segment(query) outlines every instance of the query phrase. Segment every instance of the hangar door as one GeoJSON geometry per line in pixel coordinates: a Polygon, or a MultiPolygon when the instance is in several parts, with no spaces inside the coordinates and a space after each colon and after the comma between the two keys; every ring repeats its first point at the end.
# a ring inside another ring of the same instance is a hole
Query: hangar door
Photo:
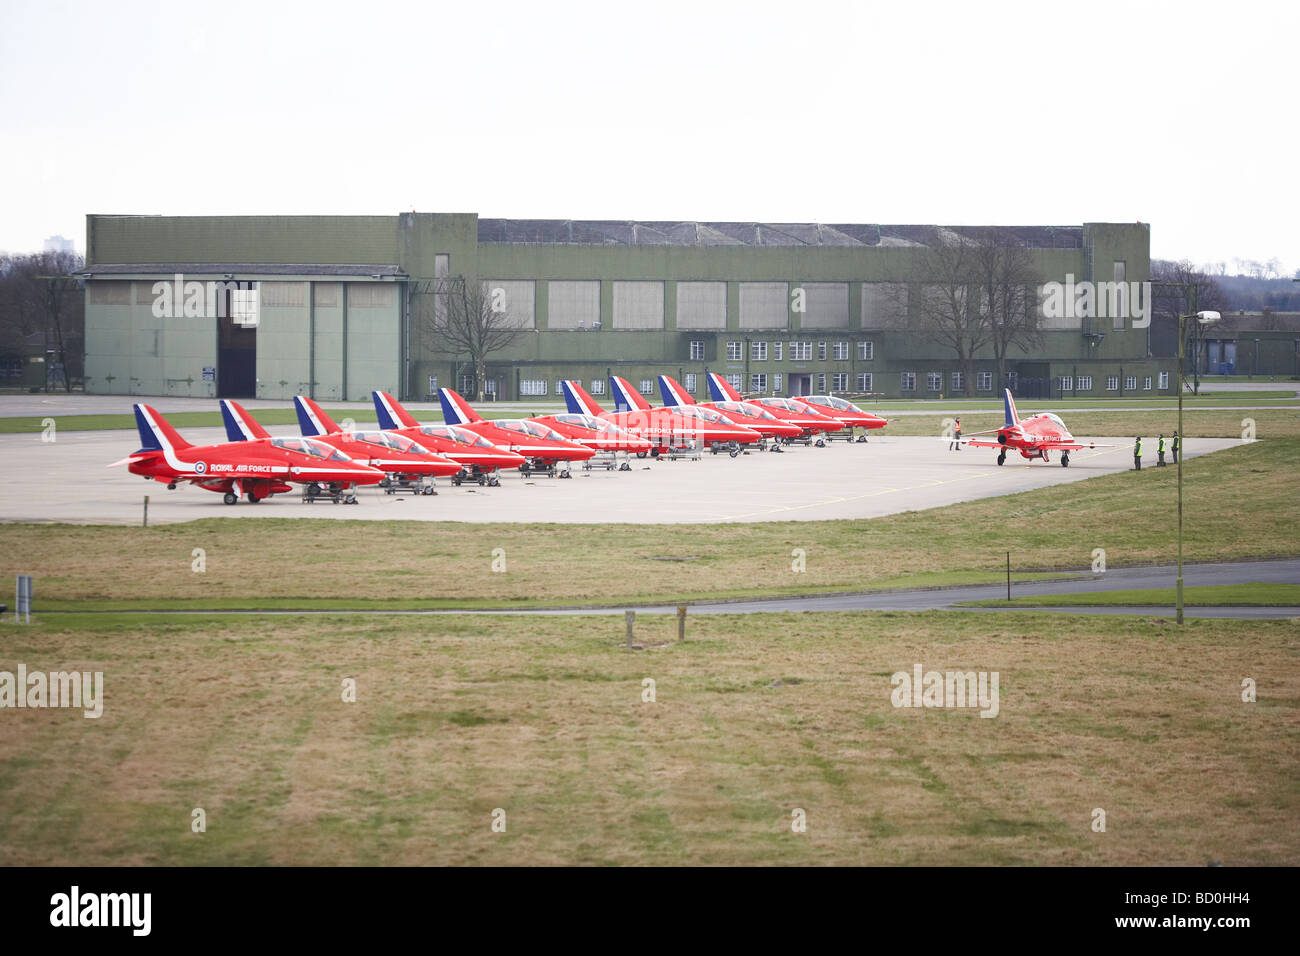
{"type": "Polygon", "coordinates": [[[231,289],[223,292],[227,298],[224,309],[219,310],[218,325],[217,372],[218,398],[256,398],[256,356],[258,315],[255,304],[249,309],[234,299],[231,289]]]}

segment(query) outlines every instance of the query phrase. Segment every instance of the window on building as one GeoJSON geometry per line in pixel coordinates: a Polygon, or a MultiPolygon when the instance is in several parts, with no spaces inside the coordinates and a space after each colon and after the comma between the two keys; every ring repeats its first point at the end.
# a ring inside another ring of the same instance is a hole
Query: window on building
{"type": "Polygon", "coordinates": [[[705,342],[702,340],[691,340],[689,347],[689,356],[691,360],[698,361],[702,361],[705,357],[705,342]]]}
{"type": "Polygon", "coordinates": [[[695,394],[697,387],[697,373],[685,373],[685,387],[688,393],[695,394]]]}
{"type": "Polygon", "coordinates": [[[942,388],[942,373],[938,372],[929,372],[927,375],[927,390],[939,392],[942,388]]]}
{"type": "Polygon", "coordinates": [[[1143,386],[1144,390],[1151,390],[1152,386],[1152,380],[1151,376],[1144,376],[1144,384],[1143,386]]]}
{"type": "Polygon", "coordinates": [[[832,391],[837,392],[844,392],[848,390],[848,373],[833,373],[832,378],[832,391]]]}
{"type": "Polygon", "coordinates": [[[754,361],[766,361],[768,354],[768,343],[756,341],[751,343],[751,359],[754,361]]]}
{"type": "Polygon", "coordinates": [[[993,387],[993,375],[991,371],[979,371],[977,374],[977,391],[991,391],[993,387]]]}
{"type": "Polygon", "coordinates": [[[1163,391],[1169,387],[1169,372],[1163,371],[1158,373],[1158,388],[1163,391]]]}
{"type": "Polygon", "coordinates": [[[546,380],[523,379],[520,383],[520,392],[521,396],[544,396],[547,394],[548,384],[546,380]]]}
{"type": "Polygon", "coordinates": [[[1091,376],[1078,376],[1076,391],[1090,391],[1093,386],[1091,376]]]}
{"type": "Polygon", "coordinates": [[[816,382],[817,386],[817,394],[824,394],[826,390],[826,373],[818,373],[816,382]]]}
{"type": "Polygon", "coordinates": [[[432,396],[437,394],[439,391],[439,385],[438,376],[434,375],[430,375],[428,378],[428,394],[432,396]]]}
{"type": "Polygon", "coordinates": [[[756,392],[766,392],[767,386],[767,375],[764,373],[753,373],[750,380],[751,391],[756,392]]]}
{"type": "Polygon", "coordinates": [[[901,372],[901,391],[907,392],[916,390],[916,374],[913,372],[901,372]]]}
{"type": "Polygon", "coordinates": [[[791,342],[790,356],[791,361],[807,361],[811,360],[812,350],[812,346],[811,342],[791,342]]]}
{"type": "Polygon", "coordinates": [[[1072,376],[1061,376],[1059,380],[1059,390],[1063,392],[1068,392],[1073,391],[1074,384],[1072,376]]]}
{"type": "Polygon", "coordinates": [[[1137,386],[1137,376],[1125,376],[1125,390],[1136,390],[1137,386]]]}
{"type": "Polygon", "coordinates": [[[778,341],[773,343],[773,354],[772,356],[774,361],[783,361],[783,348],[784,342],[778,341]]]}
{"type": "Polygon", "coordinates": [[[871,341],[860,341],[858,344],[859,359],[865,361],[873,360],[874,356],[874,343],[871,341]]]}
{"type": "Polygon", "coordinates": [[[860,393],[870,393],[872,389],[872,373],[857,373],[857,391],[860,393]]]}
{"type": "Polygon", "coordinates": [[[1106,390],[1118,390],[1119,386],[1119,377],[1116,375],[1112,375],[1106,377],[1106,390]]]}
{"type": "Polygon", "coordinates": [[[558,396],[564,396],[564,391],[563,384],[565,380],[563,379],[557,379],[555,382],[555,390],[554,394],[558,396]]]}
{"type": "Polygon", "coordinates": [[[739,341],[727,341],[727,361],[743,361],[743,343],[739,341]]]}
{"type": "Polygon", "coordinates": [[[730,386],[738,391],[742,389],[742,374],[737,373],[726,374],[726,380],[730,386]]]}
{"type": "Polygon", "coordinates": [[[818,342],[818,361],[825,361],[827,357],[827,342],[818,342]]]}
{"type": "Polygon", "coordinates": [[[601,378],[590,381],[589,393],[594,396],[605,395],[606,383],[605,379],[601,378]]]}
{"type": "Polygon", "coordinates": [[[459,377],[459,384],[458,391],[463,395],[469,395],[473,393],[475,389],[475,380],[472,373],[462,373],[459,377]]]}
{"type": "Polygon", "coordinates": [[[488,378],[485,382],[484,391],[485,395],[495,400],[498,396],[499,392],[498,380],[495,378],[488,378]]]}
{"type": "Polygon", "coordinates": [[[838,341],[834,343],[833,354],[834,359],[838,361],[847,361],[849,357],[849,343],[846,341],[838,341]]]}
{"type": "Polygon", "coordinates": [[[952,389],[953,393],[957,393],[963,391],[964,387],[964,374],[960,371],[955,371],[951,373],[952,389]]]}
{"type": "Polygon", "coordinates": [[[654,383],[652,379],[640,379],[638,387],[638,391],[642,394],[652,394],[654,391],[654,383]]]}
{"type": "Polygon", "coordinates": [[[774,373],[772,377],[772,388],[775,393],[779,393],[782,389],[782,373],[774,373]]]}

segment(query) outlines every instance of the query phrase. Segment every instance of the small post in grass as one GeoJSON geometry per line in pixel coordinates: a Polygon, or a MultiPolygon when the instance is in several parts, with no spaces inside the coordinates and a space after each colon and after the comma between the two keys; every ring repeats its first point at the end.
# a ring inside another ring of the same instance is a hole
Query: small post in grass
{"type": "Polygon", "coordinates": [[[677,607],[678,633],[679,642],[684,642],[686,633],[686,623],[687,605],[680,605],[677,607]]]}
{"type": "Polygon", "coordinates": [[[1010,556],[1009,550],[1006,554],[1006,573],[1007,595],[1008,602],[1011,602],[1011,579],[1010,556]]]}
{"type": "Polygon", "coordinates": [[[635,615],[635,611],[631,610],[625,611],[626,629],[626,645],[628,649],[632,648],[635,615]]]}
{"type": "Polygon", "coordinates": [[[142,527],[148,527],[148,514],[149,496],[145,495],[143,498],[143,520],[142,527]]]}

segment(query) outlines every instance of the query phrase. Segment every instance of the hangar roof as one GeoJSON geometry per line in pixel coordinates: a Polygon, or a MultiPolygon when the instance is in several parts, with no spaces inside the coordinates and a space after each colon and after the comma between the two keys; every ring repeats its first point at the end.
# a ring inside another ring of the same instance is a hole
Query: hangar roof
{"type": "Polygon", "coordinates": [[[1014,227],[790,223],[723,222],[644,222],[611,220],[511,219],[478,219],[478,242],[488,244],[515,243],[546,244],[703,246],[729,245],[759,246],[928,246],[944,233],[975,239],[995,231],[1016,236],[1024,245],[1034,248],[1083,248],[1083,226],[1018,226],[1014,227]]]}
{"type": "Polygon", "coordinates": [[[178,273],[193,275],[263,275],[324,276],[405,277],[407,273],[398,265],[293,263],[212,263],[169,262],[165,263],[93,263],[78,273],[91,272],[97,276],[154,274],[167,275],[178,273]]]}

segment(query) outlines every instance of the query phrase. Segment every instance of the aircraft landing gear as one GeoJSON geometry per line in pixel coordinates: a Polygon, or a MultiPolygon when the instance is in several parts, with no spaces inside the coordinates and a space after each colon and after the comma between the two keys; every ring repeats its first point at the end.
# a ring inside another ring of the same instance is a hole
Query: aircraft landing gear
{"type": "Polygon", "coordinates": [[[176,482],[172,482],[167,485],[167,490],[175,490],[177,486],[176,482]]]}
{"type": "Polygon", "coordinates": [[[223,497],[223,500],[226,505],[235,505],[238,501],[238,495],[232,492],[226,492],[223,497]]]}
{"type": "Polygon", "coordinates": [[[260,499],[256,497],[255,493],[252,491],[248,491],[245,496],[248,502],[254,504],[258,503],[260,499]]]}
{"type": "Polygon", "coordinates": [[[1004,465],[1006,457],[1006,453],[1005,450],[1000,450],[997,460],[997,464],[1000,466],[1004,465]]]}
{"type": "Polygon", "coordinates": [[[1069,467],[1069,456],[1068,452],[1063,452],[1060,463],[1062,467],[1069,467]]]}
{"type": "Polygon", "coordinates": [[[485,483],[489,487],[500,487],[500,479],[494,475],[493,476],[486,478],[485,481],[480,481],[480,485],[485,483]]]}
{"type": "Polygon", "coordinates": [[[826,441],[820,438],[815,441],[814,446],[820,448],[826,447],[826,441]]]}

